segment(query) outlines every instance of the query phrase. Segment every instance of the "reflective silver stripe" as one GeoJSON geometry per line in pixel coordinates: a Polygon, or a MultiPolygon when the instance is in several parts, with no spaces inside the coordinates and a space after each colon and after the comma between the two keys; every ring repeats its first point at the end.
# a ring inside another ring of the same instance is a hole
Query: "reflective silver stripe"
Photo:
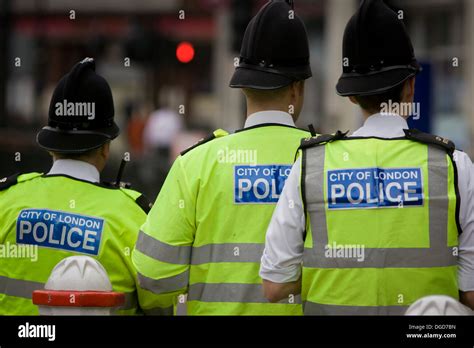
{"type": "Polygon", "coordinates": [[[172,277],[159,279],[158,280],[147,277],[139,273],[137,275],[140,287],[144,289],[148,290],[156,294],[171,292],[183,289],[187,287],[189,278],[189,269],[187,271],[172,277]]]}
{"type": "Polygon", "coordinates": [[[150,309],[145,309],[143,310],[145,314],[145,315],[156,316],[172,316],[174,313],[174,307],[172,306],[164,308],[162,308],[158,307],[150,309]]]}
{"type": "MultiPolygon", "coordinates": [[[[188,301],[215,302],[253,303],[270,303],[263,295],[263,288],[261,284],[222,283],[197,283],[189,286],[188,301]]],[[[299,295],[294,297],[292,304],[301,304],[301,298],[299,295]]],[[[278,302],[284,304],[289,304],[289,298],[278,302]]]]}
{"type": "Polygon", "coordinates": [[[140,231],[136,245],[136,249],[142,253],[150,257],[160,261],[175,264],[179,264],[186,265],[190,263],[191,246],[175,246],[164,243],[148,235],[142,231],[140,231]]]}
{"type": "Polygon", "coordinates": [[[264,249],[264,243],[240,243],[218,244],[210,244],[197,247],[185,246],[175,246],[164,243],[148,235],[142,231],[140,231],[136,245],[137,250],[146,255],[159,261],[175,264],[180,264],[184,265],[191,264],[196,265],[215,262],[252,262],[259,263],[264,249]]]}
{"type": "Polygon", "coordinates": [[[133,309],[137,307],[137,294],[136,292],[132,292],[130,293],[124,293],[125,295],[125,302],[123,306],[119,308],[122,310],[126,310],[133,309]]]}
{"type": "Polygon", "coordinates": [[[394,268],[399,267],[408,268],[456,266],[457,258],[454,254],[453,249],[447,246],[448,202],[448,169],[445,150],[428,145],[429,214],[430,248],[364,248],[364,260],[358,263],[357,258],[325,258],[325,246],[329,244],[327,227],[325,203],[320,197],[324,197],[324,174],[325,146],[320,146],[308,150],[306,165],[305,192],[316,199],[307,199],[308,202],[317,201],[317,203],[309,203],[306,207],[310,215],[313,241],[313,249],[305,249],[303,264],[307,267],[320,268],[394,268]]]}
{"type": "Polygon", "coordinates": [[[9,278],[0,275],[0,293],[10,296],[20,297],[28,299],[31,299],[33,291],[40,290],[44,289],[44,283],[36,282],[32,281],[9,278]]]}
{"type": "Polygon", "coordinates": [[[260,263],[264,248],[264,244],[260,243],[231,243],[227,244],[210,244],[198,247],[192,247],[191,264],[196,265],[208,263],[231,262],[249,262],[260,263]]]}
{"type": "Polygon", "coordinates": [[[306,267],[319,268],[335,268],[339,269],[344,268],[407,268],[438,267],[455,266],[457,263],[457,258],[453,253],[453,249],[449,248],[434,251],[433,249],[427,248],[365,248],[363,261],[357,261],[357,257],[351,258],[346,257],[336,258],[331,258],[325,257],[325,249],[314,252],[314,249],[305,248],[303,263],[306,267]]]}
{"type": "Polygon", "coordinates": [[[344,315],[348,316],[353,315],[355,316],[360,315],[404,315],[409,306],[350,306],[334,305],[320,304],[308,301],[303,304],[304,311],[304,315],[344,315]]]}
{"type": "Polygon", "coordinates": [[[432,146],[428,146],[428,170],[429,192],[429,213],[430,245],[431,249],[435,249],[440,251],[447,248],[448,222],[448,211],[449,201],[447,196],[448,192],[448,168],[446,151],[442,149],[432,146]]]}
{"type": "Polygon", "coordinates": [[[312,232],[313,248],[317,254],[328,244],[328,237],[326,215],[324,197],[324,179],[325,175],[324,171],[325,163],[325,146],[320,146],[307,150],[305,167],[306,177],[302,179],[305,180],[305,194],[307,198],[310,195],[317,198],[318,204],[308,203],[312,200],[306,200],[307,206],[305,207],[310,215],[310,220],[312,232]]]}
{"type": "MultiPolygon", "coordinates": [[[[177,302],[176,309],[176,316],[186,316],[187,314],[187,304],[185,301],[184,304],[181,300],[177,302]]],[[[186,295],[186,302],[187,300],[187,293],[186,295]]]]}

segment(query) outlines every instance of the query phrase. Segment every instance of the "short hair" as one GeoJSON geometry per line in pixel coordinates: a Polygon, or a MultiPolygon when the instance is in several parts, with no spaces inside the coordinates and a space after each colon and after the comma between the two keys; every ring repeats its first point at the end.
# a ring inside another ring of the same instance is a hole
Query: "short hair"
{"type": "Polygon", "coordinates": [[[267,90],[263,90],[250,88],[243,88],[243,92],[245,96],[251,99],[262,102],[269,102],[283,98],[287,94],[290,89],[290,85],[288,85],[278,89],[267,90]]]}
{"type": "Polygon", "coordinates": [[[402,93],[405,83],[402,83],[397,86],[390,89],[382,93],[373,95],[366,96],[362,96],[358,95],[354,96],[355,99],[361,108],[369,112],[376,113],[380,112],[382,108],[382,104],[388,103],[391,99],[392,103],[401,103],[402,93]]]}
{"type": "Polygon", "coordinates": [[[59,159],[63,159],[80,160],[89,159],[95,157],[99,151],[105,144],[110,142],[106,142],[99,147],[94,149],[83,152],[75,153],[62,153],[51,151],[50,152],[55,158],[59,159]]]}

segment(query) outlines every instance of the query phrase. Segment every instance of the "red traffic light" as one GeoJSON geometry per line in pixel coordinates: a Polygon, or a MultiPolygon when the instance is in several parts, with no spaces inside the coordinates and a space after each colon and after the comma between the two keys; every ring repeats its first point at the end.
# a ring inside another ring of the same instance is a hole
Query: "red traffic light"
{"type": "Polygon", "coordinates": [[[181,42],[178,46],[176,50],[176,56],[178,60],[182,63],[188,63],[192,61],[194,57],[195,53],[195,52],[194,48],[192,44],[188,42],[181,42]]]}

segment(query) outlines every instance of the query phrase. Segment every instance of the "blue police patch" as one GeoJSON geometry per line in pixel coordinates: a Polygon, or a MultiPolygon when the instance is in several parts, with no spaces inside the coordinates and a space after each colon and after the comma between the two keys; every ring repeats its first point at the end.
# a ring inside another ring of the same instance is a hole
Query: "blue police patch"
{"type": "Polygon", "coordinates": [[[277,202],[283,189],[285,182],[291,170],[291,165],[239,165],[234,167],[234,203],[243,204],[265,204],[277,202]]]}
{"type": "Polygon", "coordinates": [[[52,248],[93,255],[98,255],[104,224],[104,220],[99,218],[70,213],[60,211],[40,209],[24,209],[19,213],[16,226],[16,242],[19,244],[26,244],[35,245],[52,248]]]}
{"type": "Polygon", "coordinates": [[[327,172],[327,186],[328,208],[333,209],[385,208],[390,207],[423,206],[423,183],[422,173],[420,168],[399,168],[393,169],[371,168],[364,169],[353,169],[331,170],[327,172]]]}

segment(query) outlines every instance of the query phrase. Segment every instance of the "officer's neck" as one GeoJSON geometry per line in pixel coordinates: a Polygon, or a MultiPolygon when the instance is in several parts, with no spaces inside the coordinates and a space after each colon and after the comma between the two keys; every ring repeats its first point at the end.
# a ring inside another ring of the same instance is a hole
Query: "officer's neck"
{"type": "MultiPolygon", "coordinates": [[[[261,107],[251,107],[248,104],[247,109],[247,113],[246,117],[247,119],[252,115],[260,112],[271,111],[280,111],[289,114],[288,112],[288,108],[285,109],[285,108],[277,106],[273,107],[269,106],[261,107]]],[[[296,122],[297,118],[295,115],[290,114],[293,119],[294,122],[296,122]]]]}
{"type": "MultiPolygon", "coordinates": [[[[382,111],[381,110],[377,112],[369,111],[362,109],[362,112],[364,120],[365,121],[372,116],[376,115],[381,114],[382,111]]],[[[406,120],[407,120],[409,116],[400,115],[399,113],[393,112],[385,113],[385,114],[390,115],[397,115],[401,117],[406,120]]]]}
{"type": "Polygon", "coordinates": [[[64,159],[77,161],[86,163],[95,167],[100,174],[104,169],[105,165],[104,161],[103,161],[98,158],[93,157],[87,158],[82,158],[84,157],[78,158],[80,157],[76,158],[58,157],[54,155],[53,156],[53,163],[59,160],[64,160],[64,159]]]}
{"type": "MultiPolygon", "coordinates": [[[[290,105],[298,104],[297,98],[293,96],[289,92],[285,93],[278,93],[270,91],[261,91],[254,96],[246,94],[245,91],[247,110],[247,118],[251,115],[261,112],[270,111],[277,111],[284,112],[288,114],[295,114],[298,112],[291,112],[290,105]]],[[[292,116],[294,122],[298,118],[293,115],[293,116],[292,116]]],[[[296,108],[292,106],[291,108],[296,108]]]]}

